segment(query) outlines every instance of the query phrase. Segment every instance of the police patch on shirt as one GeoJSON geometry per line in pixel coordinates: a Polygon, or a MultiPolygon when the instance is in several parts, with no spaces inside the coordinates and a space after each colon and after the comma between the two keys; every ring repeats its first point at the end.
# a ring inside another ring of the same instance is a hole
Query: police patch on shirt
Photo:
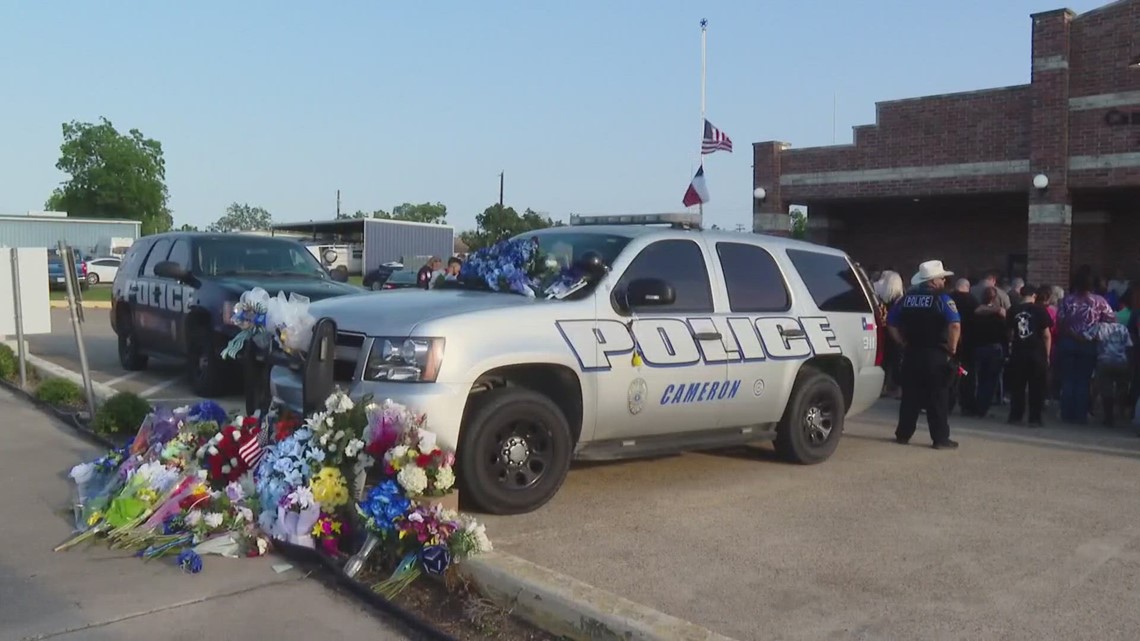
{"type": "Polygon", "coordinates": [[[948,309],[956,313],[958,312],[956,304],[954,300],[950,298],[945,299],[945,303],[948,309]]]}

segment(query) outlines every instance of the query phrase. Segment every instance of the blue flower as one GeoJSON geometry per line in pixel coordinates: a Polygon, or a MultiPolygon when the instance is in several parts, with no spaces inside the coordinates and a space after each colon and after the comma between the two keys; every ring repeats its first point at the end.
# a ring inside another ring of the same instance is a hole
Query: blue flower
{"type": "Polygon", "coordinates": [[[181,551],[178,556],[176,561],[178,566],[188,573],[199,573],[202,569],[203,563],[201,557],[189,547],[181,551]]]}
{"type": "Polygon", "coordinates": [[[192,406],[187,416],[190,420],[202,422],[207,422],[212,421],[220,425],[224,425],[228,420],[228,414],[220,405],[213,401],[206,400],[192,406]]]}
{"type": "Polygon", "coordinates": [[[367,521],[372,528],[382,531],[390,531],[394,529],[396,520],[403,518],[412,507],[410,500],[405,497],[399,485],[394,480],[387,480],[371,489],[365,499],[358,504],[358,510],[363,518],[367,521]]]}
{"type": "Polygon", "coordinates": [[[164,519],[162,526],[163,534],[166,535],[176,534],[185,531],[185,525],[180,514],[174,514],[164,519]]]}

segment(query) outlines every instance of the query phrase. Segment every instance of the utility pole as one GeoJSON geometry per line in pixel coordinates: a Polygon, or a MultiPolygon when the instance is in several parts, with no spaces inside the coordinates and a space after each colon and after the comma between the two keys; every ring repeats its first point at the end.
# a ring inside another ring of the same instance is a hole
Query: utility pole
{"type": "Polygon", "coordinates": [[[341,204],[340,191],[339,188],[336,192],[336,218],[339,219],[341,211],[341,204]]]}
{"type": "Polygon", "coordinates": [[[504,199],[504,172],[500,172],[499,199],[499,205],[501,209],[503,207],[504,199]]]}

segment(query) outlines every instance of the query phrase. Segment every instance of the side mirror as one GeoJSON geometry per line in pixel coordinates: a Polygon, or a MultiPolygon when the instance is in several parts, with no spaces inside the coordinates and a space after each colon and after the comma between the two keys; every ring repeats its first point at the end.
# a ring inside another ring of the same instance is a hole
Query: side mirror
{"type": "Polygon", "coordinates": [[[673,287],[663,280],[655,278],[643,278],[632,281],[625,287],[624,292],[618,294],[618,302],[627,312],[640,307],[671,305],[675,302],[675,291],[673,287]]]}
{"type": "Polygon", "coordinates": [[[594,251],[587,251],[580,256],[578,260],[574,262],[574,267],[582,272],[588,277],[590,281],[595,281],[601,278],[609,270],[600,254],[594,251]]]}
{"type": "Polygon", "coordinates": [[[164,261],[155,265],[154,270],[155,275],[163,278],[167,278],[177,280],[181,282],[188,282],[192,277],[190,272],[177,263],[170,261],[164,261]]]}

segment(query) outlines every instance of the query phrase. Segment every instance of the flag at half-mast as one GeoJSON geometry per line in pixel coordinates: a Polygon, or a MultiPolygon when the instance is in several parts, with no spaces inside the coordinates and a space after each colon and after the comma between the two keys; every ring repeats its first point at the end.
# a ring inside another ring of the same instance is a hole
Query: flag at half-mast
{"type": "Polygon", "coordinates": [[[705,118],[702,142],[702,154],[710,154],[721,150],[732,153],[732,141],[724,132],[718,129],[705,118]]]}
{"type": "Polygon", "coordinates": [[[703,164],[697,171],[684,195],[683,200],[684,206],[689,207],[706,203],[710,200],[708,191],[705,184],[703,166],[703,164]]]}

